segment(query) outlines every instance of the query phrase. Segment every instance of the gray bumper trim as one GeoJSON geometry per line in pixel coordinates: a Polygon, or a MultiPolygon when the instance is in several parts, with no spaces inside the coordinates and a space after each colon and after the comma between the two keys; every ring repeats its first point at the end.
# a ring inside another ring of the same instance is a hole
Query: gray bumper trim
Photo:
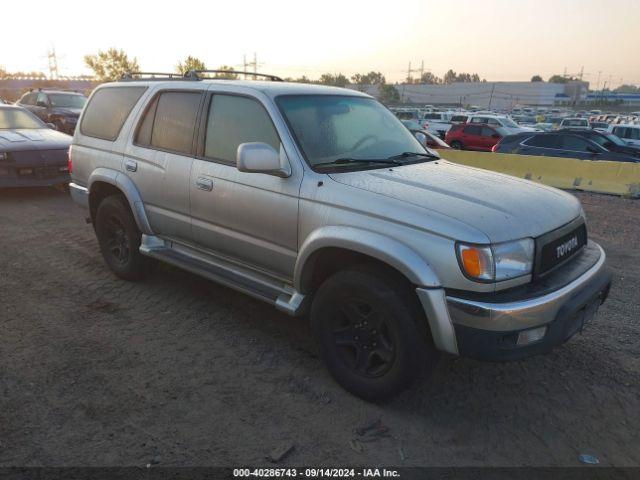
{"type": "Polygon", "coordinates": [[[606,267],[606,254],[599,245],[595,244],[600,251],[600,258],[596,264],[575,280],[563,287],[549,294],[535,298],[504,303],[496,303],[476,301],[449,296],[446,298],[449,314],[454,324],[480,329],[495,331],[508,331],[525,329],[545,324],[553,320],[561,308],[573,296],[597,277],[606,267]]]}
{"type": "Polygon", "coordinates": [[[87,188],[81,186],[74,183],[69,183],[69,189],[73,200],[79,205],[84,208],[89,209],[89,192],[87,188]]]}

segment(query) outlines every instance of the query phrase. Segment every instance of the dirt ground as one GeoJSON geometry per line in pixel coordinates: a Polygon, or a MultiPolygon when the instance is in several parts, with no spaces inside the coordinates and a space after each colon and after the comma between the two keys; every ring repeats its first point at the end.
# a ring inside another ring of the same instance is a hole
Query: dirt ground
{"type": "Polygon", "coordinates": [[[93,232],[67,194],[53,189],[0,190],[0,466],[146,465],[151,462],[161,465],[235,466],[265,464],[265,456],[278,447],[295,447],[280,465],[421,465],[455,466],[486,465],[579,465],[578,454],[594,454],[602,465],[640,466],[640,201],[579,193],[589,218],[590,236],[606,248],[615,283],[609,299],[586,331],[548,355],[508,364],[492,364],[453,358],[443,358],[432,380],[424,380],[389,403],[374,406],[348,394],[331,379],[319,361],[305,319],[292,319],[253,299],[171,267],[162,266],[150,280],[131,284],[113,277],[101,259],[93,232]],[[359,435],[356,430],[378,419],[389,432],[385,435],[359,435]]]}

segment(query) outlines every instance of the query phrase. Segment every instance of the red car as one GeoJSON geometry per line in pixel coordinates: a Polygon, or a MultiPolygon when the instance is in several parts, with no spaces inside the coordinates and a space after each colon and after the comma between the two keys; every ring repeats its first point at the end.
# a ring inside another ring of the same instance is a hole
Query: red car
{"type": "Polygon", "coordinates": [[[491,151],[492,147],[508,134],[497,127],[493,127],[482,124],[454,124],[446,134],[445,139],[446,143],[455,149],[473,150],[480,151],[491,151]]]}

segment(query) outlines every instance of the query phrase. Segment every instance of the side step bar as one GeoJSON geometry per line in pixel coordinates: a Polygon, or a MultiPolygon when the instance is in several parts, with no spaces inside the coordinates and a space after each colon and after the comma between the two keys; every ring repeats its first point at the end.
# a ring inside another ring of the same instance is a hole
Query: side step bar
{"type": "Polygon", "coordinates": [[[199,252],[182,245],[176,245],[171,242],[167,242],[157,237],[143,234],[140,252],[145,255],[157,259],[236,290],[273,305],[279,310],[292,316],[298,316],[306,313],[307,297],[296,291],[292,287],[265,275],[253,271],[221,259],[214,259],[199,252]]]}

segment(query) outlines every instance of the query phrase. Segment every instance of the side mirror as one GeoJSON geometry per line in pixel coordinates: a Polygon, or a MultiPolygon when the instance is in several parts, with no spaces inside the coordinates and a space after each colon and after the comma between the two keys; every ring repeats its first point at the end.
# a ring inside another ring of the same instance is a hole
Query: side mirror
{"type": "Polygon", "coordinates": [[[53,130],[57,130],[57,128],[55,124],[53,123],[46,123],[47,127],[53,130]]]}
{"type": "Polygon", "coordinates": [[[414,136],[424,148],[425,147],[427,146],[427,136],[423,133],[418,131],[414,133],[414,136]]]}
{"type": "Polygon", "coordinates": [[[282,146],[280,148],[280,152],[276,151],[271,145],[260,142],[250,142],[238,145],[236,160],[236,166],[239,171],[250,173],[262,173],[285,178],[291,176],[291,169],[282,146]]]}

